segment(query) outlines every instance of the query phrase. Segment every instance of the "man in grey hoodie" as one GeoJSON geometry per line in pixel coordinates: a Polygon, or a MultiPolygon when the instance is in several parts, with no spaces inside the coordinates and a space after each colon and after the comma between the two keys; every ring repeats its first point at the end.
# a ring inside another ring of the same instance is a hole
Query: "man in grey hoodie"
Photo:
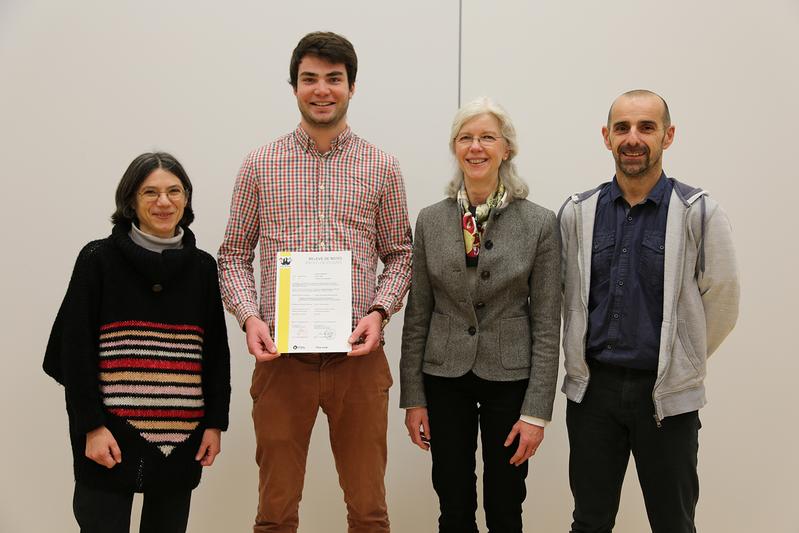
{"type": "Polygon", "coordinates": [[[568,398],[567,423],[570,445],[570,483],[575,502],[572,533],[611,533],[615,522],[621,489],[630,453],[634,456],[652,532],[695,533],[694,512],[698,497],[697,461],[699,420],[698,411],[706,402],[704,384],[707,357],[715,351],[734,325],[738,314],[739,286],[729,221],[725,213],[707,193],[666,176],[662,169],[662,153],[673,143],[675,130],[665,100],[649,90],[634,90],[617,97],[610,109],[607,124],[602,129],[605,145],[614,154],[616,173],[612,181],[567,199],[559,214],[563,243],[564,347],[566,374],[562,389],[568,398]]]}

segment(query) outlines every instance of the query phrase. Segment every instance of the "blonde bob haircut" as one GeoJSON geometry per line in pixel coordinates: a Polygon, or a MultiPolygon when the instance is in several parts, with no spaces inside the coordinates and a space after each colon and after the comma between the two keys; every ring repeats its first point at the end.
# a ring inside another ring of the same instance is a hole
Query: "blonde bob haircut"
{"type": "MultiPolygon", "coordinates": [[[[493,115],[500,124],[500,133],[508,144],[509,153],[508,158],[501,163],[498,171],[500,180],[508,192],[508,200],[527,198],[529,191],[529,187],[519,176],[513,159],[518,152],[516,130],[507,112],[489,97],[480,97],[464,105],[458,110],[453,119],[449,143],[451,153],[455,155],[455,139],[462,128],[468,121],[485,114],[493,115]]],[[[451,199],[456,197],[463,184],[463,172],[456,163],[456,169],[453,177],[446,187],[446,193],[451,199]]]]}

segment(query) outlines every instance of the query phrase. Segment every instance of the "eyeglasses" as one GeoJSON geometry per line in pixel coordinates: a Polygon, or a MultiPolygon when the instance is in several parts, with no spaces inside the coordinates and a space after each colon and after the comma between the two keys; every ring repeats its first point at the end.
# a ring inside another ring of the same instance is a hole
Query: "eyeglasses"
{"type": "Polygon", "coordinates": [[[170,202],[178,202],[182,200],[186,197],[186,190],[176,186],[170,188],[165,191],[161,191],[153,188],[149,188],[139,191],[139,195],[145,202],[155,202],[159,200],[162,194],[165,194],[170,202]]]}
{"type": "Polygon", "coordinates": [[[479,145],[485,147],[494,145],[497,141],[504,137],[486,134],[475,137],[471,135],[466,134],[458,136],[454,139],[457,144],[461,146],[471,146],[476,139],[479,145]]]}

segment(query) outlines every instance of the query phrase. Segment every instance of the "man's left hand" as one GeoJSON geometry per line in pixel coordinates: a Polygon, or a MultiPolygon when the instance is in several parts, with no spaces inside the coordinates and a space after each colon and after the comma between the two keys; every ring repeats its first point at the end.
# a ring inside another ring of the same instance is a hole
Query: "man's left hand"
{"type": "Polygon", "coordinates": [[[346,355],[351,356],[362,356],[372,352],[378,347],[381,337],[382,315],[377,311],[373,311],[361,319],[352,333],[348,341],[354,348],[346,355]]]}
{"type": "Polygon", "coordinates": [[[517,435],[519,436],[519,444],[515,454],[511,457],[510,463],[517,467],[522,464],[535,454],[544,437],[544,428],[542,427],[519,420],[515,423],[504,444],[505,447],[511,446],[517,435]]]}

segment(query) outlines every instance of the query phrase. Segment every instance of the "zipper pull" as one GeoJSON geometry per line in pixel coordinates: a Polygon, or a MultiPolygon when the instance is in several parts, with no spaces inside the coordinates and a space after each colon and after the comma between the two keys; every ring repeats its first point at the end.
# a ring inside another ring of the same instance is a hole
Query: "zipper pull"
{"type": "Polygon", "coordinates": [[[654,414],[653,417],[655,420],[655,421],[657,428],[661,428],[662,426],[661,421],[657,414],[654,414]]]}

